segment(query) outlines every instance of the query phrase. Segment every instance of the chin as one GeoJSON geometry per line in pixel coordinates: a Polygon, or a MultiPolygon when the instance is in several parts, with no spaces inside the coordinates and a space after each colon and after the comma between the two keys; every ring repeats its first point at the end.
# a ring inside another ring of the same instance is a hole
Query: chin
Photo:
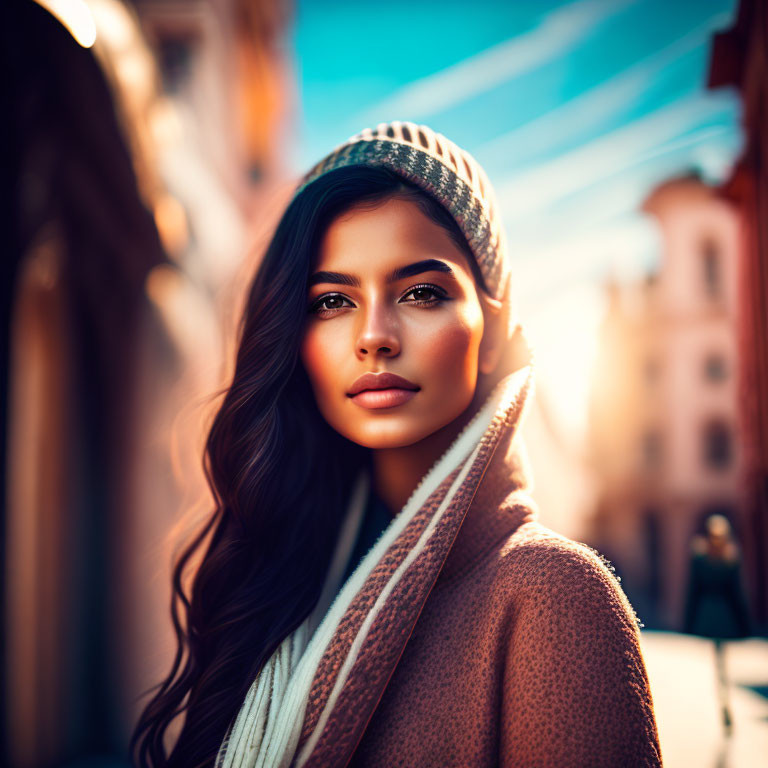
{"type": "Polygon", "coordinates": [[[423,414],[416,414],[414,419],[401,418],[385,419],[380,418],[370,418],[369,423],[356,425],[353,430],[339,430],[346,438],[359,445],[375,450],[399,448],[413,445],[425,439],[445,425],[441,424],[424,424],[423,414]]]}
{"type": "Polygon", "coordinates": [[[349,436],[349,439],[361,446],[371,449],[376,450],[400,448],[412,445],[423,439],[424,435],[412,436],[386,435],[367,435],[363,436],[349,436]]]}

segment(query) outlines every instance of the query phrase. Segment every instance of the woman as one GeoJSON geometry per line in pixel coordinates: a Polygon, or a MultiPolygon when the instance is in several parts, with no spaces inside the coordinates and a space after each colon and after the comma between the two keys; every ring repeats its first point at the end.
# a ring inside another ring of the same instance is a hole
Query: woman
{"type": "Polygon", "coordinates": [[[175,567],[173,616],[180,648],[173,669],[143,713],[133,738],[140,764],[158,766],[386,766],[661,765],[658,739],[635,615],[611,571],[596,552],[547,529],[537,519],[519,428],[531,396],[532,356],[513,313],[509,262],[492,190],[484,171],[469,154],[425,126],[396,122],[351,137],[309,171],[293,195],[252,284],[242,322],[234,377],[208,437],[205,464],[218,508],[175,567]],[[180,586],[185,563],[211,534],[188,602],[180,586]],[[184,711],[184,726],[168,758],[162,737],[172,718],[184,711]],[[177,601],[185,606],[186,626],[178,619],[177,601]]]}

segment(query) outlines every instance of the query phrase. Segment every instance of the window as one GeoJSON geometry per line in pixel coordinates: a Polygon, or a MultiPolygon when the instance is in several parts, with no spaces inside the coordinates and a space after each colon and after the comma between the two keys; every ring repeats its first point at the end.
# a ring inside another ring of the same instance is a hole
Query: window
{"type": "Polygon", "coordinates": [[[196,45],[198,41],[196,30],[160,30],[157,36],[157,45],[159,57],[160,69],[164,91],[173,94],[180,92],[186,84],[191,74],[196,45]]]}
{"type": "Polygon", "coordinates": [[[703,241],[701,250],[703,261],[704,279],[707,295],[711,298],[718,298],[720,295],[721,282],[720,267],[720,255],[719,248],[716,242],[713,238],[709,237],[703,241]]]}
{"type": "Polygon", "coordinates": [[[652,387],[659,381],[661,370],[661,366],[659,360],[654,357],[649,357],[644,361],[643,372],[645,381],[647,385],[652,387]]]}
{"type": "Polygon", "coordinates": [[[705,358],[704,365],[704,372],[706,379],[712,382],[719,382],[724,380],[727,376],[727,368],[725,360],[723,356],[717,353],[711,353],[705,358]]]}
{"type": "Polygon", "coordinates": [[[731,431],[727,424],[719,420],[713,420],[705,425],[703,432],[703,441],[704,461],[710,467],[716,469],[722,469],[730,465],[732,458],[732,438],[731,431]]]}
{"type": "Polygon", "coordinates": [[[662,436],[656,429],[647,430],[643,437],[642,442],[643,462],[646,468],[651,469],[655,469],[659,467],[661,463],[662,445],[662,436]]]}

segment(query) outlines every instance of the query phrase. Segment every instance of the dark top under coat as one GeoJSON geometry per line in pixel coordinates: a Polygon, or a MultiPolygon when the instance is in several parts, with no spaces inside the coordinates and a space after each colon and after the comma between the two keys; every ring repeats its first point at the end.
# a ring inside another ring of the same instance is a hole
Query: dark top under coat
{"type": "Polygon", "coordinates": [[[359,563],[374,545],[383,532],[389,525],[393,518],[389,509],[383,501],[375,492],[371,491],[368,497],[364,514],[348,564],[339,588],[343,587],[359,563]]]}

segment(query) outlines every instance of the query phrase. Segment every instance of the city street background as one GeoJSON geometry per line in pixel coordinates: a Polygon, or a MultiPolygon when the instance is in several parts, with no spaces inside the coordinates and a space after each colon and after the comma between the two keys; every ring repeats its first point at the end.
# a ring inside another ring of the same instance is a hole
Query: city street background
{"type": "Polygon", "coordinates": [[[231,378],[237,325],[247,285],[302,172],[327,152],[364,128],[395,119],[429,125],[477,157],[494,186],[509,241],[518,318],[534,350],[536,389],[523,431],[542,523],[593,547],[611,562],[640,617],[666,766],[751,768],[768,756],[768,170],[768,9],[766,0],[475,0],[390,0],[385,5],[335,0],[19,0],[3,4],[0,32],[10,101],[6,155],[8,258],[2,260],[2,454],[4,694],[0,722],[8,763],[21,768],[125,764],[125,748],[149,689],[168,674],[176,647],[169,610],[173,558],[209,516],[214,504],[203,468],[205,440],[220,392],[231,378]],[[731,740],[721,739],[712,635],[742,637],[725,645],[734,726],[731,740]],[[728,589],[706,589],[725,573],[728,589]]]}
{"type": "Polygon", "coordinates": [[[657,718],[665,768],[763,768],[768,761],[768,641],[760,638],[729,643],[726,652],[727,664],[731,680],[729,691],[733,717],[733,730],[730,739],[725,736],[717,700],[713,645],[710,641],[670,632],[642,631],[642,644],[648,670],[657,718]]]}

